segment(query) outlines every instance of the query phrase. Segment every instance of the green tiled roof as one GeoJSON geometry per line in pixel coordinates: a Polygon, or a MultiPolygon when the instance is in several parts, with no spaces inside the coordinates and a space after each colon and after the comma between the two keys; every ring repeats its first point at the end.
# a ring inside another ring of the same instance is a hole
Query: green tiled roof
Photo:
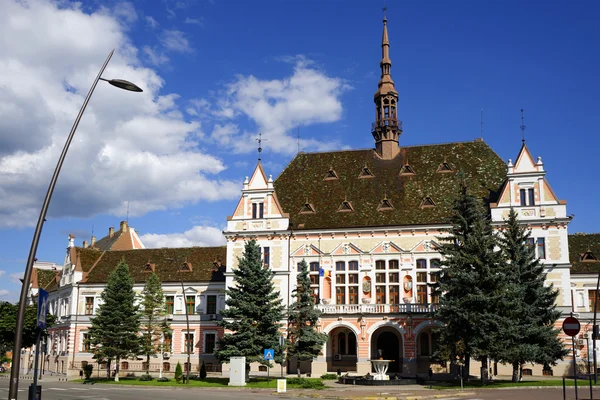
{"type": "Polygon", "coordinates": [[[600,262],[586,262],[581,260],[581,256],[589,250],[596,259],[600,261],[600,233],[589,234],[583,233],[576,233],[568,236],[569,248],[569,258],[572,265],[571,272],[573,274],[598,273],[600,270],[600,262]]]}
{"type": "Polygon", "coordinates": [[[450,215],[454,195],[457,191],[457,171],[463,171],[472,192],[489,202],[495,202],[500,188],[506,177],[506,165],[494,151],[483,141],[402,147],[400,156],[392,160],[381,160],[373,149],[315,153],[300,153],[290,163],[274,183],[278,199],[285,212],[289,213],[294,229],[344,228],[395,225],[435,224],[447,222],[450,215]],[[392,206],[393,210],[379,211],[378,207],[385,195],[392,206]],[[353,211],[338,212],[340,205],[346,200],[351,204],[353,211]],[[423,200],[428,195],[434,203],[434,207],[421,207],[423,200]],[[399,175],[405,164],[409,165],[415,174],[399,175]],[[316,213],[301,213],[307,202],[314,207],[316,213]],[[437,172],[445,161],[453,172],[437,172]],[[366,166],[374,177],[359,177],[366,166]],[[339,179],[324,179],[331,168],[339,179]]]}
{"type": "Polygon", "coordinates": [[[37,274],[38,284],[39,288],[49,291],[55,289],[57,286],[56,275],[57,277],[58,272],[54,270],[44,270],[38,269],[37,274]]]}
{"type": "Polygon", "coordinates": [[[163,282],[180,282],[179,267],[186,263],[191,265],[191,272],[181,272],[183,281],[225,282],[224,278],[226,255],[226,246],[218,247],[163,248],[155,249],[142,249],[119,251],[100,251],[88,248],[76,248],[77,256],[81,262],[82,270],[87,273],[86,283],[106,283],[109,275],[123,259],[128,264],[131,275],[136,283],[144,283],[149,273],[144,272],[147,264],[154,264],[154,270],[163,282]]]}

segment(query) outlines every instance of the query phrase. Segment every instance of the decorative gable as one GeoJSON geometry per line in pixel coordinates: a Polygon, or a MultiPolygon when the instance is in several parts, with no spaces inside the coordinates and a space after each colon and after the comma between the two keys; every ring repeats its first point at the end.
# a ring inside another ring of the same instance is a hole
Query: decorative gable
{"type": "Polygon", "coordinates": [[[365,253],[359,248],[351,243],[344,243],[339,245],[331,251],[330,255],[359,255],[365,253]]]}
{"type": "Polygon", "coordinates": [[[525,144],[524,143],[514,165],[513,173],[537,172],[538,170],[536,163],[533,158],[533,157],[525,144]]]}
{"type": "Polygon", "coordinates": [[[370,251],[371,254],[376,253],[380,254],[391,253],[400,253],[404,252],[403,249],[394,243],[390,241],[385,241],[387,242],[381,242],[370,251]]]}
{"type": "Polygon", "coordinates": [[[301,246],[290,254],[293,257],[299,257],[320,256],[324,254],[324,253],[314,246],[315,245],[308,244],[301,246]]]}
{"type": "Polygon", "coordinates": [[[268,188],[268,181],[266,175],[262,166],[260,162],[259,162],[256,167],[251,178],[248,183],[248,189],[253,190],[260,189],[264,189],[268,188]]]}
{"type": "Polygon", "coordinates": [[[437,250],[441,247],[437,242],[430,240],[423,240],[409,251],[412,252],[422,252],[439,251],[437,250]]]}

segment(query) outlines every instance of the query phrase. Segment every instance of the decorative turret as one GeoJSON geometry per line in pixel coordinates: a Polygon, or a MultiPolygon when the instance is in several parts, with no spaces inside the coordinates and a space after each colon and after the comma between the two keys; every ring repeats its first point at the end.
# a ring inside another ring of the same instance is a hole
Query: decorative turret
{"type": "Polygon", "coordinates": [[[376,107],[376,120],[372,126],[372,134],[376,142],[376,151],[381,158],[386,159],[394,159],[399,153],[399,137],[402,132],[402,125],[397,116],[397,109],[398,93],[395,88],[391,75],[391,60],[389,56],[389,41],[387,27],[387,19],[384,11],[382,45],[382,59],[380,63],[381,71],[381,78],[378,84],[378,89],[374,96],[374,100],[376,107]]]}

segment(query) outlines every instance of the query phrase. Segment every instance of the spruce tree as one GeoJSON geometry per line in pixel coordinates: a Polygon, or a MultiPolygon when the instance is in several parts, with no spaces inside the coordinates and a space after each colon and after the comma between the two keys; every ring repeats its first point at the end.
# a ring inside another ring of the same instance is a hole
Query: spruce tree
{"type": "Polygon", "coordinates": [[[555,365],[557,360],[563,358],[568,352],[563,346],[559,336],[560,330],[554,328],[554,324],[560,316],[561,312],[557,310],[555,301],[559,293],[551,286],[543,286],[546,278],[543,266],[535,255],[534,246],[529,246],[530,231],[523,225],[519,223],[517,213],[511,208],[503,234],[500,239],[500,246],[506,263],[505,267],[508,272],[508,287],[507,291],[510,302],[506,315],[510,322],[503,327],[501,334],[507,342],[499,356],[499,361],[511,364],[513,368],[512,380],[517,383],[521,378],[522,365],[527,362],[537,363],[545,365],[555,365]]]}
{"type": "Polygon", "coordinates": [[[505,279],[500,254],[496,249],[498,240],[493,231],[488,213],[481,200],[470,194],[465,179],[461,178],[459,192],[453,207],[454,212],[451,218],[452,227],[448,231],[449,235],[439,238],[441,243],[442,267],[436,287],[436,291],[440,298],[438,310],[434,313],[434,317],[445,324],[440,330],[440,354],[444,354],[450,361],[461,360],[465,364],[464,373],[468,376],[471,357],[481,360],[483,371],[483,380],[487,375],[487,357],[495,358],[504,344],[498,333],[504,321],[500,311],[504,309],[504,295],[505,279]]]}
{"type": "Polygon", "coordinates": [[[311,360],[317,356],[322,349],[323,345],[327,340],[327,335],[317,332],[316,325],[318,319],[321,313],[315,307],[311,292],[308,266],[305,260],[302,260],[299,267],[296,289],[291,293],[296,300],[291,306],[289,312],[288,325],[288,338],[290,345],[288,348],[288,358],[297,357],[297,368],[298,378],[301,375],[300,366],[301,361],[306,361],[311,360]]]}
{"type": "Polygon", "coordinates": [[[227,299],[226,304],[227,308],[222,312],[223,318],[218,325],[233,333],[227,333],[219,340],[215,355],[222,362],[227,362],[231,357],[246,356],[247,369],[250,362],[259,362],[267,364],[263,359],[263,349],[275,349],[275,361],[282,361],[282,355],[278,345],[279,341],[279,330],[284,314],[279,292],[275,290],[272,280],[273,272],[267,267],[263,267],[260,248],[254,239],[246,243],[244,252],[238,263],[238,268],[234,270],[234,285],[226,290],[227,299]]]}
{"type": "MultiPolygon", "coordinates": [[[[140,327],[140,316],[138,307],[135,303],[136,294],[133,290],[133,280],[124,259],[110,275],[106,286],[101,295],[102,303],[99,307],[96,317],[91,319],[91,326],[89,330],[91,346],[96,346],[96,353],[100,359],[115,360],[117,367],[121,359],[136,356],[140,351],[140,338],[138,334],[140,327]]],[[[115,381],[118,381],[118,374],[115,374],[115,381]]]]}
{"type": "Polygon", "coordinates": [[[149,374],[150,357],[161,350],[157,347],[157,343],[160,339],[162,334],[170,328],[165,317],[166,312],[165,307],[165,301],[160,278],[153,271],[148,277],[142,293],[141,309],[143,318],[142,325],[143,332],[141,348],[141,354],[146,355],[146,374],[149,374]]]}

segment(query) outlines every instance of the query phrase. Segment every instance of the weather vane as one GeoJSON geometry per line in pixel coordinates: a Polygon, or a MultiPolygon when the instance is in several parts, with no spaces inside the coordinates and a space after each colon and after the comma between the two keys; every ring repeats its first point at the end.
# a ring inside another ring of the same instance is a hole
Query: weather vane
{"type": "Polygon", "coordinates": [[[521,117],[522,123],[520,128],[522,132],[522,142],[524,145],[525,141],[525,130],[526,126],[524,124],[524,111],[525,110],[521,109],[521,117]]]}
{"type": "Polygon", "coordinates": [[[261,153],[263,149],[262,149],[261,145],[263,141],[267,141],[269,139],[262,139],[262,135],[263,134],[259,133],[259,137],[256,139],[258,143],[258,160],[260,163],[261,159],[261,153]]]}

